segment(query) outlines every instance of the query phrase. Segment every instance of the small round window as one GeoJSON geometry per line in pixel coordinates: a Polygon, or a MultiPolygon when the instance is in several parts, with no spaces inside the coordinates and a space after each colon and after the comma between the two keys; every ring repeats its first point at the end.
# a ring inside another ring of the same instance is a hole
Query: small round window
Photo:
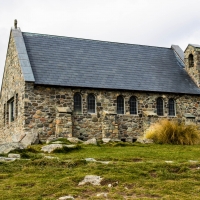
{"type": "Polygon", "coordinates": [[[194,62],[193,55],[191,53],[188,58],[189,63],[189,67],[193,67],[194,66],[194,62]]]}

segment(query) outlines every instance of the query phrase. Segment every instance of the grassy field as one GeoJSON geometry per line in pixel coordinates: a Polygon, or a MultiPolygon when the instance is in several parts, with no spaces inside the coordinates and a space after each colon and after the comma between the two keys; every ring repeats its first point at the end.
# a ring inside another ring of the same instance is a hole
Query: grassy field
{"type": "Polygon", "coordinates": [[[107,193],[107,199],[188,199],[200,199],[200,145],[186,146],[182,145],[169,145],[147,144],[109,143],[111,144],[100,144],[97,146],[88,145],[66,153],[61,153],[46,154],[60,159],[49,159],[45,158],[43,153],[39,152],[41,145],[32,146],[31,148],[23,152],[20,152],[23,158],[29,158],[29,160],[22,159],[12,162],[0,162],[0,199],[6,200],[10,199],[14,200],[21,199],[30,200],[51,199],[57,199],[62,196],[71,195],[76,199],[106,199],[104,196],[97,197],[97,194],[103,193],[107,193]],[[84,179],[85,175],[97,175],[103,178],[100,186],[95,186],[88,184],[78,187],[78,183],[84,179]],[[92,162],[86,162],[84,158],[93,158],[99,161],[110,161],[110,164],[104,164],[92,162]],[[116,182],[119,182],[112,187],[108,187],[108,184],[112,184],[116,182]],[[173,163],[167,163],[164,161],[173,161],[173,163]]]}

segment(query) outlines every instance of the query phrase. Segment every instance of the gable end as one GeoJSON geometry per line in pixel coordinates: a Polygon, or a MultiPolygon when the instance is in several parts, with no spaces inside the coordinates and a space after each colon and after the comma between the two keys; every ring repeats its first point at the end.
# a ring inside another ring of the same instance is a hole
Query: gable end
{"type": "Polygon", "coordinates": [[[21,29],[12,29],[11,32],[14,39],[15,45],[16,45],[16,49],[18,53],[18,57],[21,69],[23,74],[24,80],[24,81],[31,82],[35,82],[35,80],[32,69],[30,63],[26,48],[22,34],[20,30],[21,29]]]}

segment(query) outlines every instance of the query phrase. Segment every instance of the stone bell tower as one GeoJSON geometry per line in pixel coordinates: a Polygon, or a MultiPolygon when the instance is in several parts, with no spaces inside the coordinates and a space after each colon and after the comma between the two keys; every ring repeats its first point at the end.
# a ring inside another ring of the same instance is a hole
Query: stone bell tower
{"type": "Polygon", "coordinates": [[[186,70],[190,76],[194,81],[197,85],[199,88],[200,86],[200,45],[193,44],[189,44],[186,49],[184,53],[184,58],[185,66],[186,70]]]}

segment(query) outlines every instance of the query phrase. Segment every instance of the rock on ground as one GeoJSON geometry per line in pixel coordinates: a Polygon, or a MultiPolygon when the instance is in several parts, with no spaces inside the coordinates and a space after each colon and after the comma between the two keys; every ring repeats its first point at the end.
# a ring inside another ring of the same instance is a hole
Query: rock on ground
{"type": "Polygon", "coordinates": [[[107,143],[111,141],[111,138],[102,138],[102,141],[105,143],[107,143]]]}
{"type": "Polygon", "coordinates": [[[107,197],[108,193],[100,193],[95,196],[99,197],[107,197]]]}
{"type": "Polygon", "coordinates": [[[137,141],[135,141],[140,143],[147,144],[152,144],[153,142],[153,140],[151,139],[141,138],[137,138],[137,141]]]}
{"type": "Polygon", "coordinates": [[[64,196],[62,197],[61,197],[57,200],[74,200],[74,197],[72,196],[64,196]]]}
{"type": "Polygon", "coordinates": [[[71,137],[67,138],[68,141],[72,143],[78,143],[78,142],[82,143],[83,141],[77,138],[73,137],[71,137]]]}
{"type": "Polygon", "coordinates": [[[82,143],[84,144],[90,144],[97,145],[97,141],[96,138],[93,138],[88,140],[84,142],[82,143]]]}
{"type": "Polygon", "coordinates": [[[86,175],[83,181],[79,182],[78,186],[79,184],[79,186],[82,185],[86,184],[87,183],[91,183],[93,185],[100,185],[102,178],[100,176],[92,175],[86,175]]]}
{"type": "Polygon", "coordinates": [[[88,162],[98,162],[93,158],[86,158],[84,159],[88,162]]]}
{"type": "Polygon", "coordinates": [[[25,133],[25,135],[20,142],[21,143],[26,147],[33,144],[38,144],[39,142],[39,134],[35,132],[36,133],[32,132],[34,133],[25,133]]]}
{"type": "Polygon", "coordinates": [[[23,149],[26,147],[24,145],[18,142],[13,142],[15,143],[10,143],[0,144],[0,154],[6,154],[13,150],[18,149],[23,149]]]}
{"type": "Polygon", "coordinates": [[[68,148],[73,148],[77,146],[75,145],[71,144],[73,145],[62,145],[68,148]]]}
{"type": "Polygon", "coordinates": [[[44,152],[46,152],[50,153],[56,149],[63,148],[63,147],[72,148],[76,147],[77,146],[72,144],[72,145],[55,144],[51,144],[49,145],[43,146],[41,150],[44,152]]]}
{"type": "Polygon", "coordinates": [[[64,146],[61,144],[52,144],[44,146],[43,146],[41,150],[44,152],[46,152],[50,153],[56,149],[62,148],[64,146]]]}
{"type": "Polygon", "coordinates": [[[110,161],[98,161],[93,158],[86,158],[84,159],[88,162],[96,162],[104,164],[109,164],[110,161]]]}
{"type": "Polygon", "coordinates": [[[20,154],[14,154],[10,153],[9,155],[8,153],[8,158],[15,158],[20,159],[21,158],[20,154]]]}

